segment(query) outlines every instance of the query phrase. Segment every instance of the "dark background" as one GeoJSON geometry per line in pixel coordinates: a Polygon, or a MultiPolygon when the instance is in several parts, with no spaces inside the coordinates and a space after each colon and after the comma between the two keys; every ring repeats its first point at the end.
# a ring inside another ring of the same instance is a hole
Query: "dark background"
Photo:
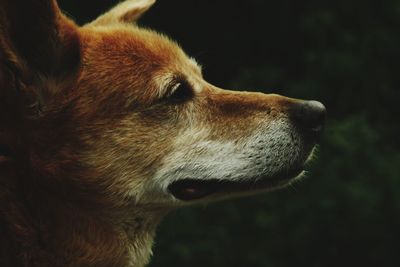
{"type": "MultiPolygon", "coordinates": [[[[231,0],[160,0],[139,23],[167,34],[179,42],[188,53],[196,58],[204,67],[205,79],[223,88],[236,88],[277,93],[299,98],[320,100],[326,104],[329,112],[329,122],[319,149],[318,160],[310,166],[309,175],[303,182],[285,190],[250,198],[229,201],[180,210],[169,216],[159,229],[154,248],[155,255],[150,266],[265,266],[269,267],[290,266],[386,266],[400,266],[399,252],[400,222],[400,127],[398,118],[400,102],[399,86],[400,82],[400,1],[392,0],[338,0],[332,1],[310,0],[301,1],[231,0]]],[[[81,24],[90,21],[118,1],[64,1],[59,1],[63,9],[81,24]]]]}

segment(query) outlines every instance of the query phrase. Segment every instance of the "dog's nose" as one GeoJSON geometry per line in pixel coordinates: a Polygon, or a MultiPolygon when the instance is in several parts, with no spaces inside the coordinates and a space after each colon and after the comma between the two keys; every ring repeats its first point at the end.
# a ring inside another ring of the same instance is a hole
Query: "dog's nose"
{"type": "Polygon", "coordinates": [[[325,106],[321,103],[317,101],[302,101],[295,103],[292,111],[292,115],[295,121],[299,126],[308,131],[313,133],[318,134],[323,130],[325,122],[326,116],[326,110],[325,106]]]}

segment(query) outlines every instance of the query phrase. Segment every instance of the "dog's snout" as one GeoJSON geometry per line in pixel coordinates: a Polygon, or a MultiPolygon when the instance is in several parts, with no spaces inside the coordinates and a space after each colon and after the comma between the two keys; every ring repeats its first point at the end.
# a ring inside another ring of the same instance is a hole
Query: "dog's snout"
{"type": "Polygon", "coordinates": [[[325,122],[326,116],[326,110],[325,106],[321,103],[317,101],[302,101],[294,104],[294,106],[291,112],[294,119],[297,124],[302,128],[313,133],[319,134],[323,130],[325,122]]]}

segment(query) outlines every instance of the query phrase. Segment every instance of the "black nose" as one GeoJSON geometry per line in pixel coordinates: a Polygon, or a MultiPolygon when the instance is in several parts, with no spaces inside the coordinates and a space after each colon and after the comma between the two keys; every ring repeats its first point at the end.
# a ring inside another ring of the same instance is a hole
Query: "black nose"
{"type": "Polygon", "coordinates": [[[295,105],[292,111],[292,115],[296,123],[302,128],[310,132],[317,134],[323,130],[325,122],[326,116],[326,110],[325,106],[321,103],[317,101],[301,101],[293,105],[295,105]]]}

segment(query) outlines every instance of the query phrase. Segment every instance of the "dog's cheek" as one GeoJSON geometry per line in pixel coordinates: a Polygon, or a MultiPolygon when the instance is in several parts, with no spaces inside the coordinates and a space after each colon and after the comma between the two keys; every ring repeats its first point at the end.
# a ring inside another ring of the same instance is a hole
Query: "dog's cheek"
{"type": "Polygon", "coordinates": [[[167,108],[157,110],[149,109],[125,118],[111,128],[106,130],[101,130],[104,134],[96,136],[96,140],[92,140],[91,149],[85,153],[85,161],[99,173],[99,183],[106,185],[105,188],[113,188],[120,195],[136,198],[140,198],[146,188],[146,184],[154,175],[157,169],[159,169],[164,159],[171,151],[174,140],[180,131],[177,125],[176,113],[167,108]]]}

